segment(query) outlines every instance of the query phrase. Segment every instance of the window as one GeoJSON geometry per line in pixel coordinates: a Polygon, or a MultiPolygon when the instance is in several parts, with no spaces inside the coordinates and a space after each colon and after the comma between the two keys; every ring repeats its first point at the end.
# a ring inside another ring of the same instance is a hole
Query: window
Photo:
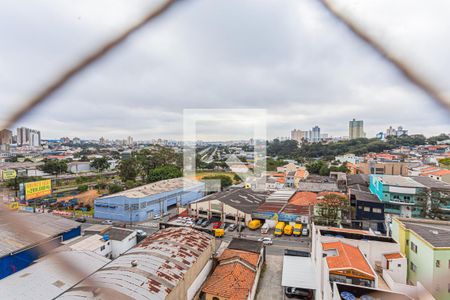
{"type": "Polygon", "coordinates": [[[407,238],[406,240],[406,244],[408,247],[409,243],[409,240],[407,238]]]}
{"type": "Polygon", "coordinates": [[[410,196],[404,196],[404,200],[408,200],[409,201],[410,200],[410,196]]]}
{"type": "Polygon", "coordinates": [[[212,300],[221,300],[217,297],[213,297],[212,300]]]}
{"type": "Polygon", "coordinates": [[[417,246],[418,245],[414,244],[411,240],[410,247],[413,252],[417,253],[417,246]]]}
{"type": "Polygon", "coordinates": [[[380,208],[374,208],[372,209],[373,213],[382,213],[382,209],[380,208]]]}
{"type": "Polygon", "coordinates": [[[370,212],[370,207],[364,207],[364,211],[366,212],[370,212]]]}
{"type": "Polygon", "coordinates": [[[399,264],[397,265],[399,269],[402,265],[400,264],[399,264]]]}
{"type": "Polygon", "coordinates": [[[101,251],[105,250],[105,246],[101,246],[100,248],[100,252],[101,251]]]}
{"type": "Polygon", "coordinates": [[[399,195],[393,195],[393,199],[397,199],[398,200],[399,199],[399,195]]]}
{"type": "Polygon", "coordinates": [[[435,268],[440,268],[440,260],[436,260],[435,266],[437,267],[435,268]]]}
{"type": "Polygon", "coordinates": [[[417,268],[415,264],[412,262],[410,262],[410,269],[414,272],[416,272],[417,268]]]}

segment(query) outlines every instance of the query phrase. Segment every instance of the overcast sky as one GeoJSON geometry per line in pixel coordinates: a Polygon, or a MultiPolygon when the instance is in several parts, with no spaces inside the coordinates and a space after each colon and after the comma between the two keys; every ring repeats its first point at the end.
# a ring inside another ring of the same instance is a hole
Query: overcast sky
{"type": "MultiPolygon", "coordinates": [[[[306,129],[319,125],[322,131],[333,135],[348,135],[348,121],[354,118],[364,120],[368,138],[390,126],[405,126],[412,133],[437,134],[450,131],[449,114],[401,77],[396,70],[384,62],[370,49],[339,24],[313,0],[234,1],[184,0],[166,15],[135,35],[105,59],[93,66],[17,124],[41,130],[44,138],[58,138],[63,136],[87,138],[124,138],[130,134],[136,139],[169,138],[180,139],[183,135],[183,109],[267,109],[267,130],[269,138],[288,136],[292,128],[306,129]]],[[[68,66],[142,15],[157,2],[146,0],[48,0],[16,1],[0,0],[0,119],[6,116],[68,66]]],[[[438,87],[442,93],[450,94],[450,1],[376,0],[338,0],[339,7],[366,28],[367,32],[381,40],[385,45],[438,87]]],[[[222,120],[201,126],[201,134],[218,139],[237,139],[252,136],[249,124],[222,120]]]]}

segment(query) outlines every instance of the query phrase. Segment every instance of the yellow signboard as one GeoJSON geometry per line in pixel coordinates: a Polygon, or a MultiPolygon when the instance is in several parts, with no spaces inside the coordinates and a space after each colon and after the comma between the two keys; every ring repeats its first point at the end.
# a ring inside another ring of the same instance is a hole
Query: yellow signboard
{"type": "Polygon", "coordinates": [[[17,174],[15,170],[3,170],[2,172],[3,180],[8,180],[16,178],[17,174]]]}
{"type": "Polygon", "coordinates": [[[38,198],[44,196],[50,195],[51,193],[51,180],[41,180],[43,181],[38,181],[25,183],[25,199],[28,200],[38,198]]]}

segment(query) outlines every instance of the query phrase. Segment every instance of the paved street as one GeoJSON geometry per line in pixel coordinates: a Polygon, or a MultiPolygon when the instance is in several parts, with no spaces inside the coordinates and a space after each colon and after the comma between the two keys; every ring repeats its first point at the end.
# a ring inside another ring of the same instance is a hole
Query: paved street
{"type": "Polygon", "coordinates": [[[279,255],[266,255],[266,264],[261,275],[256,296],[256,299],[260,300],[271,299],[283,299],[283,293],[281,283],[282,267],[282,263],[283,257],[279,255]]]}

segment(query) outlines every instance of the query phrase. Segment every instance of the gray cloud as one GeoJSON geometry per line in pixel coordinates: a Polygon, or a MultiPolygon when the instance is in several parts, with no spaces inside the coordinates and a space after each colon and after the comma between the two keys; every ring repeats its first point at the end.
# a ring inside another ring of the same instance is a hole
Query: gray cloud
{"type": "MultiPolygon", "coordinates": [[[[414,133],[437,134],[450,129],[448,114],[405,80],[370,49],[352,36],[313,1],[256,1],[202,1],[185,1],[169,14],[131,38],[114,53],[82,74],[19,124],[41,129],[47,138],[66,136],[122,138],[131,134],[136,139],[182,138],[182,111],[187,108],[263,108],[268,110],[268,132],[270,137],[287,136],[292,128],[307,129],[319,124],[323,131],[335,135],[346,135],[348,120],[354,117],[365,120],[366,131],[371,136],[391,125],[403,125],[414,133]]],[[[77,59],[141,15],[152,5],[143,0],[129,1],[110,0],[92,1],[85,0],[73,1],[37,0],[30,3],[11,2],[3,5],[0,11],[0,88],[1,118],[77,59]]],[[[444,93],[450,91],[448,80],[450,42],[445,38],[449,35],[450,20],[445,13],[450,7],[445,0],[410,4],[411,1],[339,1],[339,7],[361,23],[365,28],[433,81],[444,93]]],[[[209,136],[229,138],[241,136],[242,131],[211,125],[209,136]]]]}

